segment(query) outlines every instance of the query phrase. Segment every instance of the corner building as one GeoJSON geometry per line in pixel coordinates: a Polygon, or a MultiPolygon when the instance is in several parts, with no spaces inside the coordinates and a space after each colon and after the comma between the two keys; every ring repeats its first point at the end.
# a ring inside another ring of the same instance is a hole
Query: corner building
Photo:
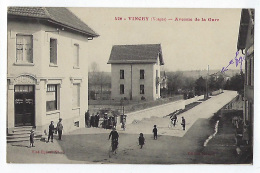
{"type": "Polygon", "coordinates": [[[7,59],[7,130],[10,134],[16,127],[25,126],[29,126],[36,127],[36,131],[47,132],[50,121],[54,121],[55,126],[59,118],[63,118],[64,132],[71,131],[78,127],[85,127],[84,113],[88,108],[88,81],[86,60],[89,50],[87,45],[88,41],[98,36],[95,32],[70,11],[66,8],[40,7],[8,7],[7,38],[8,42],[7,59]]]}

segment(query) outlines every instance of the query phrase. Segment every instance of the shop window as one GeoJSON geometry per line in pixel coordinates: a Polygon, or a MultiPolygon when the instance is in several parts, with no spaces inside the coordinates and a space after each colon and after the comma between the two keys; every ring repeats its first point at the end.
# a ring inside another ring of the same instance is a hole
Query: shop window
{"type": "Polygon", "coordinates": [[[56,85],[50,84],[52,85],[47,85],[46,100],[46,110],[47,112],[50,111],[58,110],[58,85],[56,85]]]}

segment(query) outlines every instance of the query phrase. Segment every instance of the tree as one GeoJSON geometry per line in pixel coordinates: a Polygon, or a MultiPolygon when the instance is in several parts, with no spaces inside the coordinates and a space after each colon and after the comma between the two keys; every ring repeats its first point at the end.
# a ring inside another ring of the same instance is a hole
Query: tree
{"type": "Polygon", "coordinates": [[[243,95],[244,87],[244,74],[242,70],[239,75],[238,72],[235,76],[231,77],[231,79],[227,81],[224,88],[228,90],[233,90],[237,91],[241,94],[243,95]]]}
{"type": "Polygon", "coordinates": [[[92,99],[96,99],[95,96],[96,98],[96,93],[100,91],[101,95],[101,99],[102,98],[104,81],[104,76],[103,72],[100,72],[99,70],[99,66],[96,62],[92,62],[90,68],[88,84],[90,89],[89,90],[89,95],[91,98],[92,99]],[[94,90],[94,94],[93,93],[94,90]],[[94,97],[92,96],[94,95],[94,97]]]}
{"type": "Polygon", "coordinates": [[[198,78],[195,82],[195,94],[197,95],[201,95],[205,93],[206,91],[206,80],[203,78],[202,77],[198,78]]]}

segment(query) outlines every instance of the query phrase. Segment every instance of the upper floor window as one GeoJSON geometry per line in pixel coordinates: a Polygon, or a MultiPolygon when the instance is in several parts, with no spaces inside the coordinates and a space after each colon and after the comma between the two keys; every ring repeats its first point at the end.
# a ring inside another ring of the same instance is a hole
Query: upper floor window
{"type": "Polygon", "coordinates": [[[79,45],[78,44],[74,44],[73,50],[74,54],[74,68],[77,67],[78,69],[79,65],[79,45]]]}
{"type": "Polygon", "coordinates": [[[124,79],[124,70],[120,70],[120,79],[124,79]]]}
{"type": "Polygon", "coordinates": [[[33,63],[33,36],[31,35],[18,35],[17,33],[16,38],[16,63],[33,63]]]}
{"type": "Polygon", "coordinates": [[[140,70],[140,79],[144,79],[144,70],[140,70]]]}
{"type": "Polygon", "coordinates": [[[57,65],[57,39],[55,39],[51,38],[50,41],[50,64],[55,65],[57,65]]]}
{"type": "Polygon", "coordinates": [[[158,70],[156,70],[156,94],[158,94],[158,87],[159,83],[158,70]]]}

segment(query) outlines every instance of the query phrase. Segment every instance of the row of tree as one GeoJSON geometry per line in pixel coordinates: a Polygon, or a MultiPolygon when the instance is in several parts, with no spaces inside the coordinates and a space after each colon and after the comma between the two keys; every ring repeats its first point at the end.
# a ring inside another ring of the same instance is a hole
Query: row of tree
{"type": "Polygon", "coordinates": [[[208,77],[203,77],[201,76],[197,79],[183,75],[183,73],[181,72],[168,72],[167,75],[167,91],[165,90],[162,92],[167,92],[168,96],[171,96],[175,94],[186,94],[190,95],[192,93],[195,95],[200,95],[205,94],[207,89],[209,93],[216,90],[220,89],[233,90],[243,93],[244,85],[244,73],[241,71],[239,75],[238,73],[230,78],[225,75],[225,74],[221,73],[217,73],[212,75],[208,75],[208,77]]]}

